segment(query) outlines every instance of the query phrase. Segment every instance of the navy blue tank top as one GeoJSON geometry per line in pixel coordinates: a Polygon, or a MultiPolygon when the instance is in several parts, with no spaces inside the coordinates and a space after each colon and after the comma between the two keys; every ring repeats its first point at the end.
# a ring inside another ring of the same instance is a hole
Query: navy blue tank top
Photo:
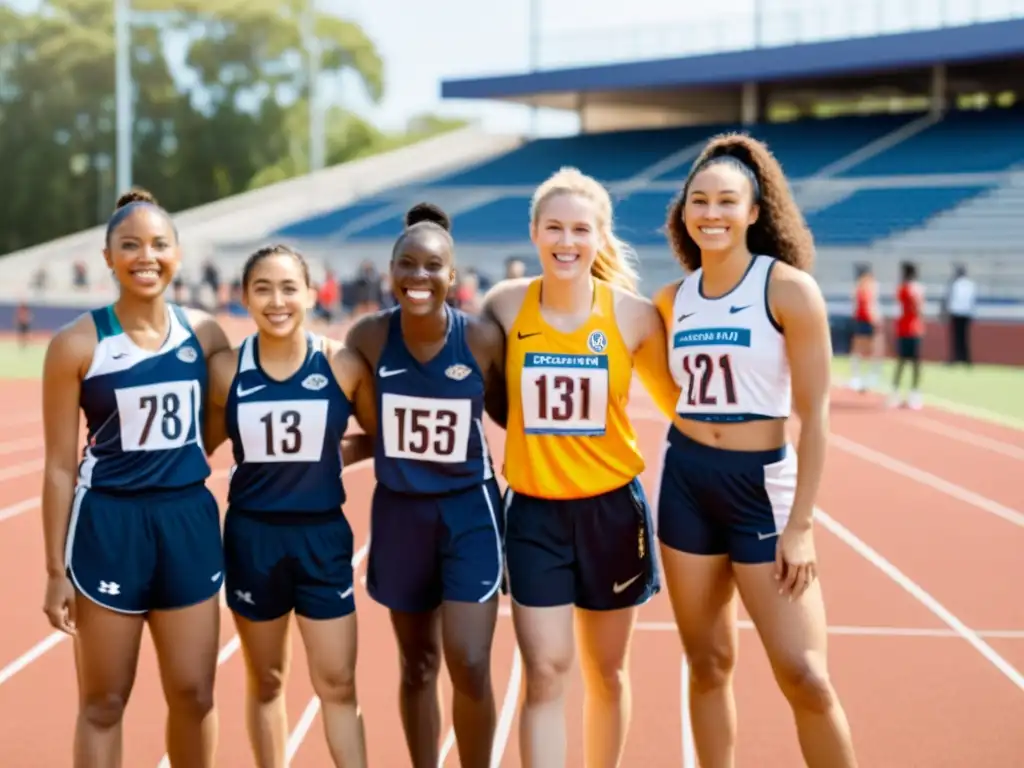
{"type": "Polygon", "coordinates": [[[447,307],[448,327],[444,346],[431,361],[420,363],[407,349],[401,331],[399,307],[390,311],[387,339],[375,373],[378,408],[378,437],[375,447],[375,472],[378,482],[396,492],[414,494],[444,494],[478,485],[493,477],[493,468],[482,424],[485,385],[484,378],[466,341],[467,316],[460,310],[447,307]]]}
{"type": "Polygon", "coordinates": [[[226,410],[226,429],[232,444],[235,466],[231,475],[228,500],[231,507],[250,512],[283,512],[312,513],[337,511],[345,501],[340,443],[352,412],[352,405],[337,382],[322,348],[322,339],[307,333],[308,352],[305,361],[296,373],[283,382],[265,375],[260,365],[258,335],[248,336],[241,345],[237,370],[228,395],[226,410]]]}
{"type": "Polygon", "coordinates": [[[207,370],[204,353],[182,308],[169,305],[169,334],[158,351],[147,351],[137,346],[121,327],[111,305],[90,312],[99,336],[91,364],[80,386],[80,405],[87,422],[87,441],[79,467],[77,486],[126,494],[175,489],[203,482],[211,474],[202,439],[207,370]]]}

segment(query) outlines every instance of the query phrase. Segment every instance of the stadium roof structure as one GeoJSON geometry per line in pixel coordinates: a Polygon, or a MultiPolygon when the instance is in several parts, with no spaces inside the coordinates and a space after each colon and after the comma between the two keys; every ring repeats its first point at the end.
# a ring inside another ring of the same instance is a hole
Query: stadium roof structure
{"type": "Polygon", "coordinates": [[[844,79],[852,90],[877,82],[880,74],[891,87],[905,86],[916,91],[930,68],[941,63],[951,68],[950,84],[955,91],[954,78],[965,81],[963,90],[968,90],[973,82],[1017,88],[1024,77],[1024,18],[945,28],[661,59],[568,68],[476,78],[443,80],[441,90],[442,98],[502,100],[561,109],[576,109],[580,93],[594,99],[618,100],[616,94],[669,92],[738,86],[750,81],[761,83],[783,82],[811,90],[819,85],[828,91],[844,79]]]}

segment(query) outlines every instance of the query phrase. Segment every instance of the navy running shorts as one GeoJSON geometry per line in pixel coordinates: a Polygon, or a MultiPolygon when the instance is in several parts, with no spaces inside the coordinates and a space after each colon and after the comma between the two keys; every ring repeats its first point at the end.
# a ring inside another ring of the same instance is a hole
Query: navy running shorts
{"type": "Polygon", "coordinates": [[[570,605],[589,610],[614,610],[642,604],[652,598],[660,589],[660,577],[655,553],[651,510],[639,478],[624,486],[594,497],[564,500],[543,499],[507,491],[505,503],[506,531],[505,545],[509,590],[513,600],[526,607],[546,607],[570,605]]]}
{"type": "Polygon", "coordinates": [[[270,621],[294,611],[298,616],[320,620],[341,618],[355,611],[353,568],[353,532],[341,509],[320,513],[263,513],[229,508],[225,519],[224,539],[227,603],[231,610],[250,621],[270,621]]]}
{"type": "Polygon", "coordinates": [[[81,487],[76,489],[67,536],[65,558],[67,573],[79,591],[95,603],[120,613],[143,614],[153,610],[178,609],[202,602],[217,594],[222,585],[224,568],[218,503],[203,483],[182,488],[125,495],[81,487]]]}
{"type": "Polygon", "coordinates": [[[448,494],[412,495],[395,492],[378,482],[372,500],[370,548],[366,588],[373,599],[392,610],[404,612],[423,612],[435,609],[444,601],[485,603],[496,595],[502,584],[503,569],[501,500],[496,480],[492,479],[482,484],[448,494]]]}
{"type": "Polygon", "coordinates": [[[669,432],[659,495],[658,512],[658,537],[665,546],[682,552],[703,555],[728,555],[733,562],[751,564],[775,561],[777,537],[788,521],[796,487],[797,457],[791,445],[765,451],[732,451],[702,444],[688,437],[672,426],[669,432]]]}

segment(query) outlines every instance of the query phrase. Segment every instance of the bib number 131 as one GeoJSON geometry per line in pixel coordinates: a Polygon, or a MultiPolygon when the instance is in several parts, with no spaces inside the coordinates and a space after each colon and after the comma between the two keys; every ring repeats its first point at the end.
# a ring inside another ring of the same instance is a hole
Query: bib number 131
{"type": "Polygon", "coordinates": [[[563,356],[531,353],[525,359],[522,377],[522,395],[524,426],[527,434],[562,434],[599,436],[605,433],[609,382],[608,375],[607,357],[595,355],[563,356]]]}

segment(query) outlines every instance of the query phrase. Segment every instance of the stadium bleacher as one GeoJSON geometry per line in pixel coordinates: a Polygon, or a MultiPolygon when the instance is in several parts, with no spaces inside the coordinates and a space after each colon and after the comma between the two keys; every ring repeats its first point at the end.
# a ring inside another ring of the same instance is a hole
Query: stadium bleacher
{"type": "Polygon", "coordinates": [[[1024,161],[1024,146],[1015,138],[1024,135],[1024,109],[952,113],[893,142],[884,142],[887,136],[921,118],[919,114],[843,118],[747,126],[721,125],[606,133],[536,140],[494,159],[421,185],[400,187],[352,205],[291,223],[277,232],[280,236],[298,238],[336,238],[354,243],[392,238],[400,228],[404,204],[415,196],[436,195],[459,201],[455,227],[460,242],[506,243],[524,239],[531,188],[562,165],[574,165],[609,185],[617,198],[616,220],[624,236],[637,245],[663,243],[662,227],[667,206],[703,141],[720,131],[743,130],[767,142],[793,182],[820,245],[867,246],[916,228],[1000,186],[1013,164],[1024,161]],[[879,142],[878,150],[846,168],[829,168],[879,142]],[[806,187],[815,193],[801,195],[803,181],[806,187]]]}

